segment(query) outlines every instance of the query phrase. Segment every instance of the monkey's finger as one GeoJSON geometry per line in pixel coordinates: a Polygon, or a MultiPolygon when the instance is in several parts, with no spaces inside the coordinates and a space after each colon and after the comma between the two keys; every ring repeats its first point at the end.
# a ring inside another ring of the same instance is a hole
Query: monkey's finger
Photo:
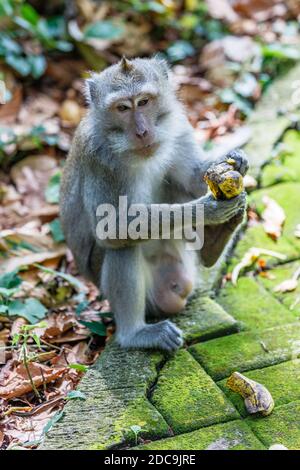
{"type": "Polygon", "coordinates": [[[247,157],[244,151],[240,149],[237,149],[230,152],[226,155],[226,159],[232,159],[236,161],[235,169],[240,172],[243,176],[246,174],[249,168],[249,162],[247,157]]]}

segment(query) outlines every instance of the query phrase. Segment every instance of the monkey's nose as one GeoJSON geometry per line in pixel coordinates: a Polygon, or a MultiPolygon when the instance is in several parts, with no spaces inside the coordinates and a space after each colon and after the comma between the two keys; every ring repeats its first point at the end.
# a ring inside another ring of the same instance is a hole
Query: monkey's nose
{"type": "Polygon", "coordinates": [[[137,131],[136,133],[136,137],[141,140],[145,139],[147,137],[148,133],[148,132],[146,129],[142,131],[137,131]]]}

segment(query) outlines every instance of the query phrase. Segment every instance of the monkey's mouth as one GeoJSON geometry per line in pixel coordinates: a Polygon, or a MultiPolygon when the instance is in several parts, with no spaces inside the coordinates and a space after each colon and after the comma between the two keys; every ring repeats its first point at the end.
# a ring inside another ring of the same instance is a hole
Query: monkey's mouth
{"type": "Polygon", "coordinates": [[[140,155],[145,157],[150,156],[158,149],[159,145],[157,142],[154,142],[154,143],[146,145],[142,147],[135,150],[136,154],[140,155]]]}

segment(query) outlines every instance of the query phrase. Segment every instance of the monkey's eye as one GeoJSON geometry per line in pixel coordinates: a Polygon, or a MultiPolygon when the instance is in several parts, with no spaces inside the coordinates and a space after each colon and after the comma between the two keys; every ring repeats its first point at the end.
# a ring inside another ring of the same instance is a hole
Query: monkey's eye
{"type": "Polygon", "coordinates": [[[146,98],[141,100],[138,102],[138,105],[139,107],[144,106],[150,101],[148,100],[150,99],[146,98]]]}
{"type": "Polygon", "coordinates": [[[117,106],[117,110],[120,112],[124,112],[128,110],[129,109],[130,109],[129,107],[123,104],[121,104],[117,106]]]}

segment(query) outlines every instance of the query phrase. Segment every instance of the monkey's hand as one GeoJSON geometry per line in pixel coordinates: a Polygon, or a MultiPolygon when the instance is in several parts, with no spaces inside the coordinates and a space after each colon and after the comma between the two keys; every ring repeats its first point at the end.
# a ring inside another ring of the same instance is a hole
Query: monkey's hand
{"type": "Polygon", "coordinates": [[[209,194],[203,197],[198,200],[199,204],[204,204],[204,225],[218,225],[223,224],[231,219],[246,209],[246,192],[244,191],[239,195],[231,199],[227,200],[216,200],[212,194],[209,194]]]}
{"type": "Polygon", "coordinates": [[[221,163],[225,162],[229,160],[234,160],[235,162],[234,166],[234,170],[238,171],[243,177],[247,173],[249,166],[249,162],[247,157],[244,151],[240,149],[237,149],[230,152],[226,155],[218,159],[216,163],[221,163]]]}

